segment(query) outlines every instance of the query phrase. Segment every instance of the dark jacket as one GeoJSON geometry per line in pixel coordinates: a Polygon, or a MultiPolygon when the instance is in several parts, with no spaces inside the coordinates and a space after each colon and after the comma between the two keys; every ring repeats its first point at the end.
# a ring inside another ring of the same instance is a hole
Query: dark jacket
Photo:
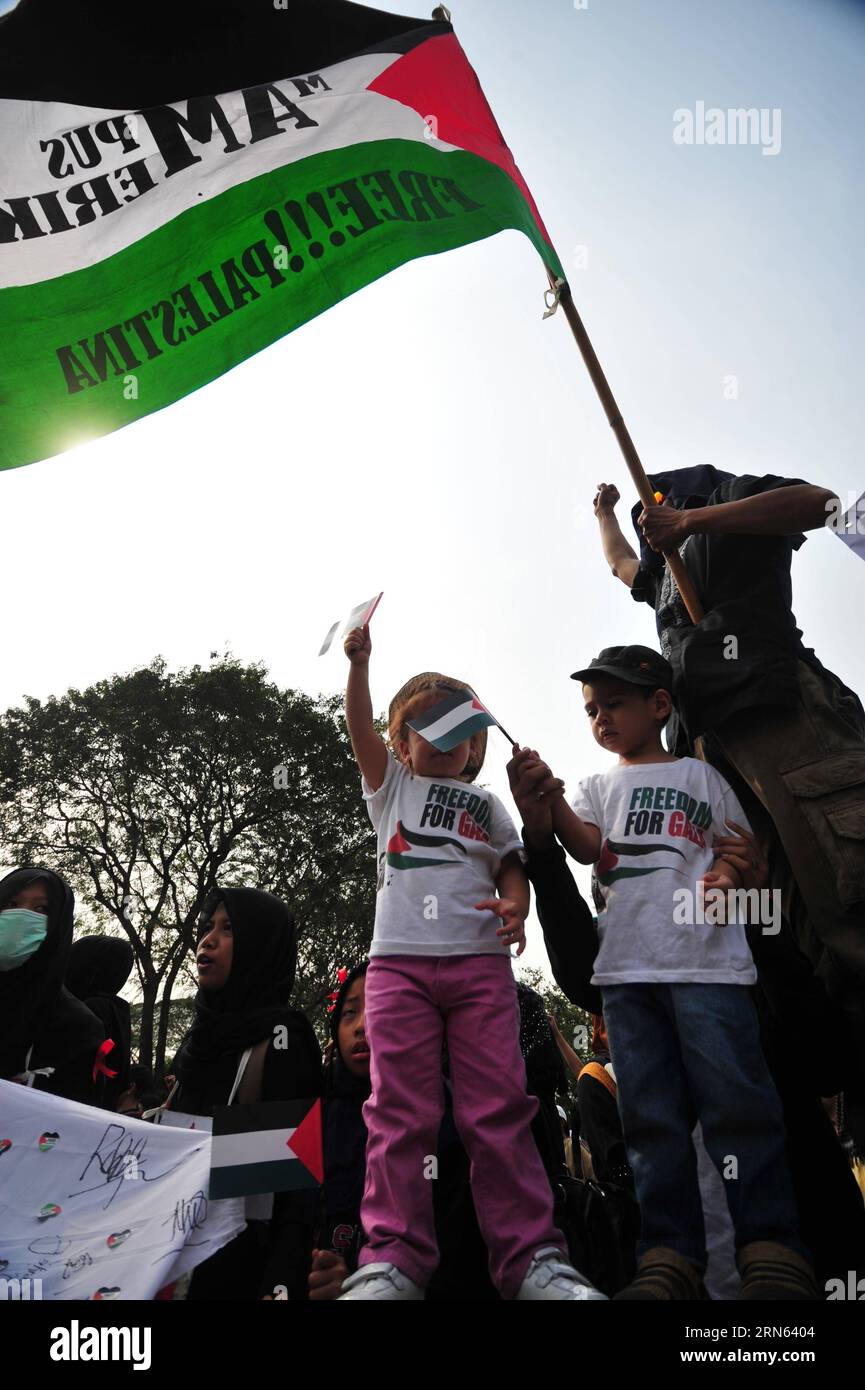
{"type": "MultiPolygon", "coordinates": [[[[681,547],[681,555],[706,614],[697,626],[693,626],[663,557],[651,549],[638,529],[641,555],[640,569],[630,592],[636,601],[649,603],[655,610],[661,651],[673,667],[676,709],[667,727],[668,746],[680,756],[691,752],[693,740],[755,707],[790,709],[797,703],[796,664],[803,660],[833,680],[863,712],[856,696],[824,669],[812,649],[805,647],[792,610],[791,559],[807,538],[803,535],[694,534],[681,547]],[[729,637],[737,640],[736,660],[729,659],[729,637]]],[[[650,484],[680,510],[719,505],[802,484],[804,480],[773,475],[730,475],[707,465],[651,475],[650,484]]],[[[642,503],[631,509],[635,527],[642,503]]]]}
{"type": "Polygon", "coordinates": [[[74,894],[64,879],[46,868],[25,868],[14,871],[0,880],[0,911],[9,906],[19,891],[37,880],[45,880],[50,898],[47,935],[35,953],[18,969],[0,973],[0,1077],[10,1079],[24,1072],[30,1051],[29,1071],[51,1068],[51,1075],[36,1075],[34,1088],[85,1104],[101,1104],[103,1092],[103,1076],[94,1072],[98,1050],[105,1038],[104,1028],[91,1011],[64,987],[73,934],[74,894]]]}

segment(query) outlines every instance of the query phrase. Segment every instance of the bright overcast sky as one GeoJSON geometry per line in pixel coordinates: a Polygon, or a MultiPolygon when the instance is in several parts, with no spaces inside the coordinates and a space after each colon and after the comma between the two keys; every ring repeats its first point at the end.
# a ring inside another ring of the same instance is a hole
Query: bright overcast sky
{"type": "MultiPolygon", "coordinates": [[[[364,597],[385,590],[373,627],[372,693],[378,710],[412,673],[433,667],[469,680],[517,739],[537,747],[567,783],[610,764],[591,739],[569,672],[612,642],[655,643],[654,617],[607,574],[590,506],[599,479],[616,481],[628,506],[634,490],[562,315],[542,322],[544,271],[530,243],[514,231],[446,255],[409,263],[175,406],[62,457],[1,475],[5,622],[0,708],[91,683],[163,655],[172,667],[207,662],[213,649],[265,664],[276,682],[314,693],[340,691],[348,666],[338,646],[320,660],[316,654],[329,624],[364,597]]],[[[591,0],[580,10],[569,0],[454,0],[453,23],[566,266],[581,313],[648,471],[705,463],[736,472],[776,472],[857,495],[865,486],[861,455],[863,330],[861,128],[865,10],[842,0],[591,0]],[[705,106],[780,109],[781,148],[674,144],[674,110],[705,106]],[[737,377],[738,400],[724,396],[728,377],[737,377]]],[[[848,683],[865,694],[861,561],[828,532],[813,534],[794,562],[794,608],[807,643],[848,683]]],[[[483,778],[508,804],[505,741],[492,730],[483,778]]],[[[546,964],[537,926],[524,962],[546,964]]]]}

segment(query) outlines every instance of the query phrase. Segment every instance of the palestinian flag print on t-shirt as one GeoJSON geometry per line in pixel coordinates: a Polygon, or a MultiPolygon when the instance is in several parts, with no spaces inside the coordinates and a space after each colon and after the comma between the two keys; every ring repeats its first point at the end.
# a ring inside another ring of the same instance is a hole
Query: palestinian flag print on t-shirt
{"type": "Polygon", "coordinates": [[[400,870],[407,870],[437,865],[452,866],[460,862],[459,858],[450,857],[446,858],[431,856],[428,851],[435,848],[447,847],[455,849],[465,856],[467,852],[466,847],[450,836],[437,836],[425,835],[415,831],[410,832],[406,830],[401,821],[397,821],[396,829],[387,846],[386,861],[389,868],[400,870]]]}
{"type": "Polygon", "coordinates": [[[410,259],[438,253],[514,228],[524,232],[554,275],[564,274],[539,212],[450,25],[395,16],[338,0],[294,0],[283,10],[256,0],[229,9],[222,0],[199,8],[201,33],[187,27],[183,42],[168,34],[158,56],[136,63],[134,26],[148,25],[147,12],[132,6],[125,31],[121,14],[82,37],[82,59],[56,52],[55,0],[31,0],[0,22],[0,303],[0,381],[7,408],[0,443],[0,468],[14,467],[61,452],[167,406],[410,259]],[[87,45],[103,54],[97,65],[87,45]]]}

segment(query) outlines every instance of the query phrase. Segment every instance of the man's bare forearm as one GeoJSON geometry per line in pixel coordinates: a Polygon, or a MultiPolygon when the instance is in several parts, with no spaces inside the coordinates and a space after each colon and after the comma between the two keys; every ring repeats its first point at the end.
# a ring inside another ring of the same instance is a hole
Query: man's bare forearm
{"type": "Polygon", "coordinates": [[[631,575],[635,566],[639,567],[639,558],[624,536],[614,511],[598,513],[598,518],[602,547],[605,558],[613,574],[628,584],[629,580],[626,576],[631,575]]]}
{"type": "Polygon", "coordinates": [[[690,509],[683,513],[683,523],[688,534],[788,535],[820,528],[826,524],[831,503],[838,500],[831,491],[808,484],[799,484],[772,490],[752,497],[706,507],[690,509]]]}
{"type": "Polygon", "coordinates": [[[558,1048],[567,1066],[574,1076],[578,1077],[586,1065],[558,1030],[555,1030],[554,1037],[558,1048]]]}

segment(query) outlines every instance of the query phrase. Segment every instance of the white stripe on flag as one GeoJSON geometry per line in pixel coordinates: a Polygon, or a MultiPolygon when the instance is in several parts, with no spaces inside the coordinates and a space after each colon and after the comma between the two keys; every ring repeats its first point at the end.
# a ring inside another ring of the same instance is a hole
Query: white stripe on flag
{"type": "Polygon", "coordinates": [[[213,1136],[210,1165],[215,1169],[257,1163],[296,1159],[296,1155],[288,1146],[288,1141],[294,1133],[295,1128],[274,1130],[248,1131],[237,1134],[213,1136]]]}
{"type": "Polygon", "coordinates": [[[342,635],[346,635],[357,627],[362,627],[368,623],[373,615],[383,592],[382,590],[378,595],[354,608],[347,618],[342,635]]]}
{"type": "Polygon", "coordinates": [[[474,715],[482,711],[472,710],[473,697],[469,696],[467,699],[421,731],[421,736],[429,742],[434,742],[449,733],[474,715]]]}
{"type": "MultiPolygon", "coordinates": [[[[124,148],[113,134],[107,144],[96,141],[99,174],[107,183],[106,196],[116,199],[115,213],[79,225],[70,209],[71,228],[65,237],[48,236],[0,244],[0,286],[29,284],[63,275],[99,262],[129,246],[203,201],[286,165],[363,142],[391,139],[425,144],[430,138],[429,127],[414,109],[368,89],[370,83],[399,58],[399,54],[374,53],[352,57],[318,72],[328,88],[300,97],[291,79],[276,78],[273,85],[315,122],[314,126],[299,126],[291,119],[281,126],[279,138],[251,142],[249,118],[241,89],[218,95],[219,106],[237,144],[230,152],[210,124],[202,139],[180,136],[194,153],[195,163],[166,177],[166,162],[143,114],[39,101],[0,99],[5,154],[0,161],[0,185],[4,197],[43,190],[47,184],[44,150],[65,149],[65,167],[75,166],[63,142],[65,132],[92,128],[108,118],[124,117],[127,136],[124,148]],[[138,194],[127,169],[132,161],[143,163],[138,194]]],[[[189,114],[187,97],[169,104],[185,120],[189,114]]],[[[436,138],[435,149],[450,152],[458,147],[436,138]]],[[[76,187],[89,177],[84,168],[73,181],[76,187]]],[[[53,187],[64,197],[58,173],[53,187]]],[[[38,203],[33,204],[34,213],[42,224],[38,203]]]]}

